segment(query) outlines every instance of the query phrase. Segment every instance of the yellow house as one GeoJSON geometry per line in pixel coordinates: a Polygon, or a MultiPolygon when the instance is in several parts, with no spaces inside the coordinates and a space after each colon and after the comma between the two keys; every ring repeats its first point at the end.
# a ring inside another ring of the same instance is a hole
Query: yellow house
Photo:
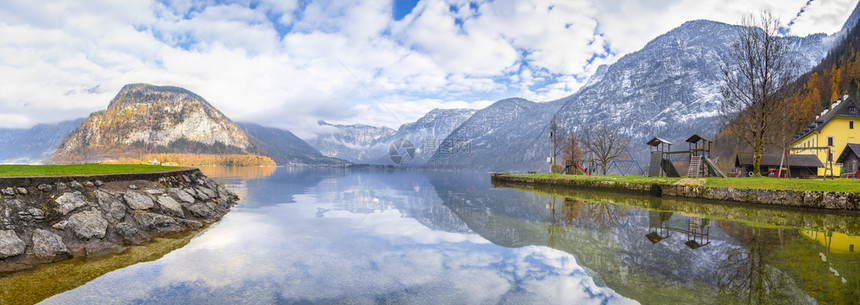
{"type": "MultiPolygon", "coordinates": [[[[840,175],[840,165],[835,163],[836,159],[848,144],[856,144],[860,133],[860,105],[852,98],[845,96],[842,100],[838,100],[832,104],[829,110],[825,110],[801,132],[795,135],[795,140],[789,147],[796,148],[830,148],[829,152],[823,149],[813,150],[814,149],[792,151],[798,154],[815,154],[827,168],[829,164],[828,159],[833,161],[832,171],[826,174],[840,175]]],[[[825,176],[825,168],[818,168],[818,176],[825,176]]]]}

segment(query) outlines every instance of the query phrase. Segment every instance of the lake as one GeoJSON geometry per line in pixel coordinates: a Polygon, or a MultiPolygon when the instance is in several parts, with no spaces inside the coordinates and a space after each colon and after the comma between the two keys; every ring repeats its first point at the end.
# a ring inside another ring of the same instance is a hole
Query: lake
{"type": "Polygon", "coordinates": [[[493,187],[487,173],[279,168],[266,169],[203,169],[208,174],[241,196],[241,202],[219,222],[192,233],[158,239],[115,255],[67,261],[0,276],[0,303],[87,304],[371,304],[379,303],[447,304],[857,304],[860,297],[860,215],[825,213],[710,203],[568,189],[493,187]]]}

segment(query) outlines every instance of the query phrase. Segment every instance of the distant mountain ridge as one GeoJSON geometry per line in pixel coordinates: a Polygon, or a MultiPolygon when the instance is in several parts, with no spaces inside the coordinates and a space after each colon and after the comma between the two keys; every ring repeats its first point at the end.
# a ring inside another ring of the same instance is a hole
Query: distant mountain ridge
{"type": "Polygon", "coordinates": [[[539,103],[520,98],[510,98],[501,100],[484,109],[478,111],[462,124],[452,131],[445,141],[454,146],[438,148],[427,163],[427,167],[451,169],[473,169],[497,171],[505,171],[513,169],[531,169],[540,168],[549,154],[548,136],[543,136],[551,119],[561,105],[559,101],[539,103]]]}
{"type": "Polygon", "coordinates": [[[318,121],[319,126],[327,128],[329,132],[320,134],[315,138],[308,141],[309,144],[321,152],[325,156],[337,158],[355,162],[366,159],[366,149],[375,141],[381,138],[389,136],[397,131],[387,127],[380,127],[361,124],[347,125],[343,125],[331,124],[324,121],[318,121]]]}
{"type": "Polygon", "coordinates": [[[84,117],[79,119],[60,122],[55,124],[39,124],[27,129],[0,129],[0,163],[40,163],[49,158],[68,134],[72,132],[80,123],[84,121],[84,117]]]}
{"type": "MultiPolygon", "coordinates": [[[[679,144],[693,133],[709,137],[715,134],[721,126],[718,117],[721,78],[720,65],[729,59],[729,51],[738,34],[739,26],[704,20],[696,20],[687,22],[649,42],[643,49],[626,55],[611,65],[599,67],[584,87],[570,96],[551,102],[539,103],[517,98],[503,99],[484,109],[479,110],[452,131],[443,141],[456,146],[438,148],[427,161],[427,167],[453,169],[474,169],[504,171],[547,170],[546,160],[550,153],[548,125],[553,116],[557,117],[565,129],[579,131],[585,126],[608,125],[629,139],[629,150],[643,162],[647,154],[644,142],[651,137],[658,136],[679,144]]],[[[786,37],[792,52],[798,59],[800,74],[816,64],[828,53],[836,38],[823,34],[814,34],[804,37],[786,37]]],[[[378,145],[395,136],[379,137],[378,145]]],[[[355,147],[350,147],[355,152],[361,151],[355,147]]]]}
{"type": "Polygon", "coordinates": [[[134,158],[149,153],[232,154],[254,154],[268,156],[281,165],[346,165],[344,161],[325,157],[288,131],[251,124],[239,126],[197,94],[179,87],[144,84],[130,84],[124,86],[110,102],[107,109],[93,113],[65,138],[51,158],[52,162],[89,162],[128,157],[134,158]],[[258,137],[248,136],[252,133],[258,137]]]}
{"type": "Polygon", "coordinates": [[[261,150],[263,155],[267,156],[274,160],[278,165],[318,165],[343,166],[349,164],[346,161],[325,156],[289,131],[276,128],[266,127],[252,123],[237,122],[236,124],[248,135],[253,145],[261,150]]]}
{"type": "Polygon", "coordinates": [[[435,151],[455,128],[463,123],[477,111],[473,109],[433,109],[416,121],[404,124],[393,134],[374,140],[362,153],[360,159],[354,162],[372,164],[393,165],[389,155],[389,151],[391,144],[400,139],[408,140],[416,149],[416,157],[405,165],[415,167],[424,166],[435,151]]]}

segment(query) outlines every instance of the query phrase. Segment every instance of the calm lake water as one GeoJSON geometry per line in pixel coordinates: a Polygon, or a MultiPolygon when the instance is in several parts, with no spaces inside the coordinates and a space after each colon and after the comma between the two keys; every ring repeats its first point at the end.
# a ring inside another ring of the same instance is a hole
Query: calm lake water
{"type": "Polygon", "coordinates": [[[0,303],[89,304],[290,304],[333,303],[363,304],[386,303],[449,304],[846,304],[860,303],[860,216],[735,206],[586,191],[492,187],[487,173],[453,173],[410,171],[360,171],[280,168],[264,169],[205,170],[244,198],[223,220],[201,231],[183,236],[159,239],[144,246],[132,247],[121,254],[91,259],[79,259],[0,276],[6,295],[0,294],[0,303]]]}

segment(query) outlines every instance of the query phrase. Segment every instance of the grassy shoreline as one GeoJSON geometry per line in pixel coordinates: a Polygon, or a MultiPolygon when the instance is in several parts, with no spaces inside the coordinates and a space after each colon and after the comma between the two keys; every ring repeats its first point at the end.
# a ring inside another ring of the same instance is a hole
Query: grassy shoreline
{"type": "Polygon", "coordinates": [[[86,175],[107,174],[132,173],[151,172],[180,169],[182,167],[174,166],[148,165],[142,164],[74,164],[72,165],[0,165],[0,177],[50,176],[86,175]]]}
{"type": "Polygon", "coordinates": [[[506,176],[530,179],[573,180],[591,181],[598,182],[609,181],[625,183],[652,185],[665,185],[678,184],[728,188],[797,191],[811,191],[834,192],[860,193],[860,180],[854,180],[842,178],[830,179],[778,179],[766,177],[726,178],[717,178],[713,177],[703,178],[665,177],[622,176],[576,175],[548,174],[501,174],[506,176]]]}

